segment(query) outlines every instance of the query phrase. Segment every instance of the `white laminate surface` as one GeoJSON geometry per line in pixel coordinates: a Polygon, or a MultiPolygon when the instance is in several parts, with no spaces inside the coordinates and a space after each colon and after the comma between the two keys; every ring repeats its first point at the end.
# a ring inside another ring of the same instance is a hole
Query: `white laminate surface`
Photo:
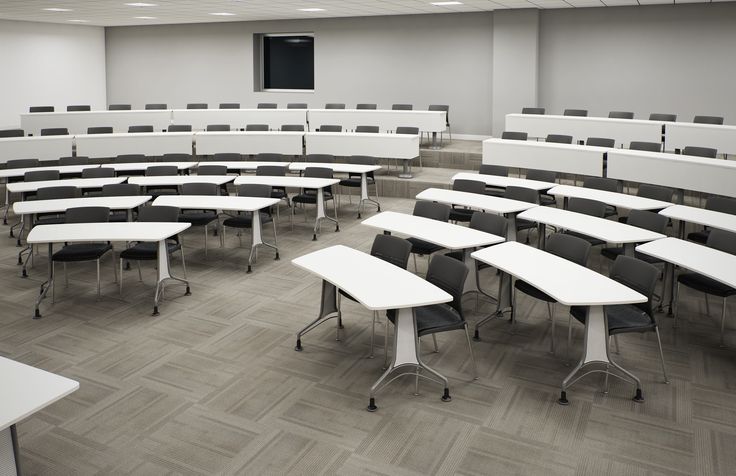
{"type": "Polygon", "coordinates": [[[736,126],[732,125],[720,125],[688,123],[675,122],[666,124],[666,150],[682,149],[687,146],[697,146],[708,147],[717,149],[719,153],[732,154],[736,154],[736,126]]]}
{"type": "Polygon", "coordinates": [[[163,240],[179,233],[190,227],[191,223],[151,222],[111,222],[107,223],[97,223],[92,226],[83,223],[73,224],[38,225],[29,232],[27,239],[27,243],[56,243],[72,241],[77,242],[122,241],[139,241],[150,242],[163,240]]]}
{"type": "Polygon", "coordinates": [[[234,185],[249,184],[263,184],[278,187],[291,187],[313,189],[317,189],[322,188],[339,183],[339,179],[318,178],[289,176],[241,176],[234,179],[234,185]]]}
{"type": "Polygon", "coordinates": [[[116,111],[94,110],[96,111],[83,111],[40,113],[29,113],[21,114],[21,127],[28,133],[39,135],[42,128],[67,128],[71,135],[86,134],[89,127],[95,127],[99,126],[112,127],[115,133],[126,133],[131,125],[152,125],[155,131],[164,131],[171,122],[171,110],[138,110],[116,111]]]}
{"type": "Polygon", "coordinates": [[[83,189],[90,188],[101,188],[105,185],[122,183],[129,179],[126,177],[107,177],[103,178],[83,178],[65,179],[44,181],[28,182],[18,182],[7,184],[7,190],[12,193],[34,192],[41,188],[61,186],[72,186],[83,189]]]}
{"type": "Polygon", "coordinates": [[[306,154],[330,154],[336,156],[344,156],[361,155],[375,157],[401,159],[409,160],[419,156],[419,135],[376,133],[326,132],[311,132],[305,134],[306,154]]]}
{"type": "Polygon", "coordinates": [[[736,233],[736,215],[700,208],[682,205],[673,205],[659,212],[660,214],[673,219],[697,224],[728,231],[736,233]]]}
{"type": "Polygon", "coordinates": [[[369,110],[347,109],[309,109],[309,116],[310,130],[314,130],[323,125],[341,125],[345,131],[353,131],[358,125],[378,126],[381,132],[396,130],[397,126],[416,127],[425,132],[443,132],[446,128],[446,113],[442,111],[433,111],[411,110],[407,111],[397,110],[369,110]]]}
{"type": "Polygon", "coordinates": [[[322,167],[331,169],[335,172],[340,173],[366,173],[379,170],[381,167],[377,165],[348,164],[344,163],[329,163],[307,162],[292,162],[289,166],[290,171],[303,171],[309,167],[322,167]]]}
{"type": "Polygon", "coordinates": [[[64,136],[37,136],[32,137],[18,137],[0,138],[0,163],[4,163],[9,160],[20,159],[58,160],[61,157],[72,156],[74,137],[70,135],[64,136]]]}
{"type": "Polygon", "coordinates": [[[100,206],[107,207],[113,210],[126,210],[138,207],[151,199],[151,196],[144,195],[142,196],[95,197],[86,197],[66,199],[40,200],[34,200],[18,202],[13,203],[13,211],[17,214],[31,214],[63,212],[70,208],[93,206],[100,206]]]}
{"type": "Polygon", "coordinates": [[[197,132],[195,136],[197,155],[212,155],[216,153],[238,153],[243,154],[276,153],[288,155],[301,155],[303,151],[303,140],[304,132],[274,131],[266,131],[258,132],[254,131],[220,132],[197,132]]]}
{"type": "Polygon", "coordinates": [[[228,170],[257,170],[258,167],[263,166],[269,166],[273,165],[287,167],[288,169],[290,162],[277,162],[255,161],[244,161],[210,161],[200,162],[198,166],[207,165],[219,165],[227,167],[228,170]]]}
{"type": "Polygon", "coordinates": [[[16,168],[0,170],[0,178],[17,177],[23,177],[26,172],[37,171],[43,171],[54,170],[59,171],[60,175],[71,174],[80,174],[84,169],[91,168],[97,168],[101,166],[98,164],[88,164],[86,165],[51,166],[49,166],[26,168],[16,168]]]}
{"type": "Polygon", "coordinates": [[[230,182],[235,178],[235,176],[227,175],[175,175],[173,176],[151,176],[129,177],[127,182],[129,183],[141,186],[170,186],[181,185],[189,183],[213,183],[219,185],[230,182]]]}
{"type": "Polygon", "coordinates": [[[498,214],[506,214],[519,212],[540,206],[533,203],[512,200],[498,197],[438,188],[428,188],[416,195],[416,200],[424,200],[453,205],[458,205],[491,212],[498,214]]]}
{"type": "Polygon", "coordinates": [[[108,134],[76,135],[77,154],[91,158],[110,157],[125,154],[143,154],[147,156],[159,156],[169,153],[179,153],[192,154],[192,144],[194,136],[192,132],[155,132],[151,133],[122,133],[108,134]]]}
{"type": "Polygon", "coordinates": [[[487,164],[528,169],[550,170],[563,173],[578,174],[599,177],[603,175],[603,160],[608,148],[569,144],[552,143],[532,141],[509,140],[493,138],[483,141],[482,152],[482,163],[487,164]]]}
{"type": "Polygon", "coordinates": [[[129,163],[113,163],[104,164],[100,167],[109,168],[114,168],[117,172],[138,171],[145,170],[148,168],[156,166],[176,166],[178,170],[188,170],[197,166],[197,162],[151,162],[129,163]]]}
{"type": "Polygon", "coordinates": [[[621,208],[632,210],[658,210],[672,205],[671,203],[627,194],[574,186],[566,185],[559,185],[546,192],[551,195],[565,197],[583,198],[598,201],[621,208]]]}
{"type": "Polygon", "coordinates": [[[243,129],[249,124],[267,124],[271,130],[276,130],[285,124],[300,124],[307,128],[307,110],[301,109],[173,109],[172,114],[172,123],[191,125],[195,131],[204,131],[209,124],[228,124],[233,129],[243,129]]]}
{"type": "Polygon", "coordinates": [[[505,188],[511,186],[527,188],[542,191],[555,187],[557,184],[553,182],[546,182],[524,179],[520,178],[481,174],[477,173],[460,172],[454,175],[451,180],[451,183],[459,179],[480,181],[486,183],[486,185],[505,188]]]}
{"type": "Polygon", "coordinates": [[[264,198],[232,196],[209,196],[187,195],[171,195],[167,196],[160,196],[155,199],[153,203],[154,206],[171,206],[183,209],[206,209],[236,211],[254,211],[263,209],[279,203],[280,200],[276,198],[264,198]]]}

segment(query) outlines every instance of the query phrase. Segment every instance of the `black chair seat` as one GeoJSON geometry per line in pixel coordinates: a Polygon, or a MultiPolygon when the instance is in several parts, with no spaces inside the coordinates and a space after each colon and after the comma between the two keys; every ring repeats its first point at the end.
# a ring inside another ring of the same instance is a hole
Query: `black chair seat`
{"type": "Polygon", "coordinates": [[[677,279],[679,283],[696,290],[702,292],[720,297],[728,297],[736,294],[736,289],[707,277],[696,273],[684,273],[679,275],[677,279]]]}
{"type": "Polygon", "coordinates": [[[688,240],[703,244],[706,244],[708,239],[709,234],[710,230],[702,230],[700,231],[692,232],[687,235],[688,240]]]}
{"type": "Polygon", "coordinates": [[[516,222],[517,231],[519,231],[536,228],[537,224],[536,222],[526,220],[522,219],[517,219],[516,222]]]}
{"type": "Polygon", "coordinates": [[[111,213],[108,220],[110,222],[127,222],[128,218],[127,211],[117,211],[112,213],[111,213]]]}
{"type": "MultiPolygon", "coordinates": [[[[339,183],[340,186],[351,187],[361,187],[361,177],[348,177],[350,178],[342,179],[339,183]]],[[[366,177],[367,184],[373,184],[376,180],[372,177],[366,177]]]]}
{"type": "MultiPolygon", "coordinates": [[[[250,212],[239,215],[233,216],[228,218],[223,221],[223,225],[228,227],[243,228],[251,228],[252,224],[252,216],[250,212]]],[[[273,217],[269,214],[264,212],[260,212],[261,223],[263,224],[273,222],[273,217]]]]}
{"type": "Polygon", "coordinates": [[[216,219],[217,215],[215,211],[209,210],[203,210],[201,211],[185,211],[179,215],[179,222],[187,222],[192,224],[192,226],[203,226],[208,224],[216,219]]]}
{"type": "Polygon", "coordinates": [[[540,194],[539,198],[541,207],[542,206],[556,206],[557,202],[555,197],[551,195],[544,194],[540,194]]]}
{"type": "Polygon", "coordinates": [[[606,242],[589,236],[587,235],[572,231],[565,231],[565,234],[578,237],[583,239],[587,241],[593,246],[601,245],[606,243],[606,242]]]}
{"type": "Polygon", "coordinates": [[[515,288],[534,298],[547,302],[556,302],[555,299],[524,281],[517,280],[515,284],[515,288]]]}
{"type": "MultiPolygon", "coordinates": [[[[611,260],[615,260],[617,256],[624,254],[624,247],[610,247],[608,248],[603,248],[601,251],[601,255],[611,260]]],[[[641,253],[635,251],[635,257],[640,260],[644,261],[651,264],[658,264],[664,262],[660,259],[656,258],[652,256],[641,253]]]]}
{"type": "MultiPolygon", "coordinates": [[[[317,200],[317,195],[314,193],[305,192],[292,197],[292,202],[298,203],[309,204],[316,204],[317,200]]],[[[329,200],[333,199],[332,192],[324,192],[324,200],[329,200]]]]}
{"type": "Polygon", "coordinates": [[[62,215],[55,215],[51,216],[38,216],[33,225],[34,226],[40,225],[57,224],[61,224],[65,223],[65,217],[62,215]]]}
{"type": "MultiPolygon", "coordinates": [[[[645,332],[652,331],[655,327],[655,325],[650,317],[642,310],[636,306],[627,304],[628,305],[621,305],[609,306],[605,308],[608,322],[608,327],[609,335],[613,335],[623,332],[645,332]]],[[[587,307],[573,306],[570,310],[571,314],[575,319],[584,324],[587,318],[587,307]]]]}
{"type": "Polygon", "coordinates": [[[604,214],[604,218],[608,218],[608,217],[617,215],[618,213],[616,207],[611,205],[606,205],[606,209],[604,214]]]}
{"type": "Polygon", "coordinates": [[[429,255],[444,248],[443,247],[417,238],[411,237],[406,239],[412,244],[411,252],[416,253],[420,255],[429,255]]]}
{"type": "MultiPolygon", "coordinates": [[[[158,243],[152,242],[140,242],[133,246],[124,250],[120,254],[120,258],[123,259],[135,261],[148,260],[153,260],[157,259],[158,243]]],[[[170,242],[167,245],[167,252],[170,254],[181,249],[180,243],[170,242]]]]}
{"type": "Polygon", "coordinates": [[[454,208],[450,210],[449,220],[452,221],[468,222],[470,221],[475,210],[462,208],[454,208]]]}
{"type": "Polygon", "coordinates": [[[489,187],[487,186],[485,190],[485,195],[499,197],[503,197],[505,193],[505,189],[503,188],[489,187]]]}
{"type": "MultiPolygon", "coordinates": [[[[441,332],[464,328],[464,321],[454,308],[444,303],[427,306],[422,306],[415,309],[418,336],[426,335],[438,332],[441,332]]],[[[387,318],[393,323],[395,323],[396,314],[396,310],[387,310],[387,318]]]]}
{"type": "MultiPolygon", "coordinates": [[[[454,251],[450,252],[444,254],[449,257],[450,257],[459,261],[463,261],[463,252],[461,251],[454,251]]],[[[477,269],[484,269],[489,267],[491,266],[483,262],[479,261],[476,260],[477,269]]]]}
{"type": "Polygon", "coordinates": [[[273,188],[271,194],[271,198],[284,199],[287,195],[287,194],[285,190],[276,188],[273,188]]]}
{"type": "Polygon", "coordinates": [[[103,254],[112,249],[111,243],[79,243],[77,244],[70,244],[65,246],[61,249],[54,253],[52,257],[53,261],[66,262],[98,260],[103,254]]]}

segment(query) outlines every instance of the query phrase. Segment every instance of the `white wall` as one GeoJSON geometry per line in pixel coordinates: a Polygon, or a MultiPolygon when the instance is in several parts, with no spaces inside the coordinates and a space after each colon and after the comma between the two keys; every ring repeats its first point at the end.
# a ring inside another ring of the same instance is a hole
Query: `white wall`
{"type": "Polygon", "coordinates": [[[491,127],[492,14],[429,15],[312,20],[107,28],[106,34],[107,54],[107,86],[109,103],[132,103],[135,108],[149,102],[165,102],[174,107],[184,107],[187,102],[207,102],[213,105],[223,102],[241,102],[244,107],[253,107],[259,102],[278,102],[283,108],[287,102],[306,102],[311,106],[321,107],[325,102],[343,102],[353,107],[358,102],[378,103],[380,107],[389,107],[393,103],[412,103],[418,109],[426,109],[429,104],[449,104],[453,132],[472,134],[489,134],[491,127]],[[252,33],[315,32],[315,93],[254,92],[252,33]]]}
{"type": "Polygon", "coordinates": [[[106,100],[105,77],[105,35],[103,27],[95,27],[0,20],[0,59],[2,66],[0,79],[0,128],[20,127],[19,113],[27,112],[30,105],[53,105],[58,110],[64,110],[68,104],[89,104],[96,108],[104,108],[106,100]]]}

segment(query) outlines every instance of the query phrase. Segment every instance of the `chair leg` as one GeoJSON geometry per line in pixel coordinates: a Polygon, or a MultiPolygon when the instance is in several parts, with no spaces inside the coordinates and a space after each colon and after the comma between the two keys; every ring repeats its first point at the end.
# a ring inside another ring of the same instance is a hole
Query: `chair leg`
{"type": "Polygon", "coordinates": [[[65,279],[65,287],[68,287],[69,283],[68,277],[67,266],[66,262],[63,263],[63,264],[65,279]]]}
{"type": "MultiPolygon", "coordinates": [[[[188,280],[187,276],[185,260],[183,245],[182,247],[181,245],[180,250],[181,260],[182,264],[183,276],[185,280],[188,280]]],[[[224,231],[224,226],[223,228],[223,233],[224,231]]]]}
{"type": "Polygon", "coordinates": [[[114,250],[111,250],[112,258],[111,257],[112,268],[113,266],[114,282],[117,283],[118,281],[118,277],[116,263],[115,257],[114,250]]]}
{"type": "Polygon", "coordinates": [[[433,333],[432,336],[434,348],[434,353],[439,353],[438,345],[436,337],[436,334],[433,333]]]}
{"type": "MultiPolygon", "coordinates": [[[[55,291],[56,279],[54,279],[52,283],[52,303],[56,302],[55,301],[55,291]]],[[[52,261],[52,276],[56,277],[55,270],[55,263],[56,262],[52,261]]]]}
{"type": "Polygon", "coordinates": [[[204,225],[204,246],[205,258],[209,257],[208,256],[208,246],[207,242],[208,226],[206,225],[204,225]]]}
{"type": "Polygon", "coordinates": [[[141,265],[140,261],[137,261],[137,266],[139,278],[139,281],[142,282],[142,274],[141,265]]]}
{"type": "Polygon", "coordinates": [[[412,253],[413,261],[415,270],[415,274],[418,274],[418,270],[416,257],[416,253],[412,253]]]}
{"type": "Polygon", "coordinates": [[[727,305],[726,299],[725,297],[723,298],[722,307],[721,325],[720,328],[720,347],[725,347],[724,336],[725,321],[727,305]]]}
{"type": "Polygon", "coordinates": [[[551,323],[551,346],[550,353],[554,354],[556,349],[555,332],[554,306],[554,303],[547,302],[548,316],[551,323]]]}
{"type": "Polygon", "coordinates": [[[99,301],[100,297],[100,261],[99,257],[96,261],[96,265],[97,283],[97,298],[99,301]]]}
{"type": "Polygon", "coordinates": [[[614,334],[613,338],[617,355],[620,355],[620,349],[619,345],[618,336],[614,334]]]}
{"type": "Polygon", "coordinates": [[[664,383],[668,385],[669,381],[667,375],[664,357],[663,352],[660,335],[658,329],[658,327],[655,327],[655,331],[657,339],[659,350],[662,368],[664,379],[664,383]]]}
{"type": "Polygon", "coordinates": [[[120,278],[118,282],[119,286],[119,295],[122,296],[123,286],[123,260],[122,256],[119,260],[120,276],[120,278]]]}
{"type": "Polygon", "coordinates": [[[469,334],[468,325],[466,321],[464,328],[465,333],[470,355],[473,368],[473,372],[474,380],[479,380],[479,374],[475,357],[474,356],[471,339],[469,334]]]}
{"type": "Polygon", "coordinates": [[[568,334],[566,352],[566,361],[567,359],[569,365],[570,358],[570,354],[572,335],[572,314],[568,315],[568,334]]]}
{"type": "Polygon", "coordinates": [[[674,305],[673,328],[677,328],[677,323],[679,307],[678,301],[679,299],[680,284],[679,281],[675,287],[675,290],[673,298],[674,305]]]}

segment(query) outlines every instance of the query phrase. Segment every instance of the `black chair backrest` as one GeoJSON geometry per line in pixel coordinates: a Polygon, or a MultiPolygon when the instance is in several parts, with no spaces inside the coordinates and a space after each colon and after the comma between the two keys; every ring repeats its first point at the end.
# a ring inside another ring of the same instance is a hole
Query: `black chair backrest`
{"type": "Polygon", "coordinates": [[[25,172],[23,182],[32,182],[54,180],[59,180],[60,175],[58,170],[40,170],[36,171],[29,171],[25,172]]]}
{"type": "Polygon", "coordinates": [[[272,193],[272,187],[268,185],[262,184],[242,184],[237,186],[237,195],[243,197],[270,198],[272,193]]]}
{"type": "Polygon", "coordinates": [[[586,141],[585,145],[590,146],[594,146],[610,148],[615,148],[615,139],[595,137],[589,137],[586,141]]]}
{"type": "Polygon", "coordinates": [[[630,150],[637,150],[653,152],[661,152],[662,148],[661,143],[650,142],[640,141],[631,141],[629,147],[630,150]]]}
{"type": "Polygon", "coordinates": [[[43,128],[45,129],[41,129],[40,134],[42,136],[52,136],[65,135],[69,135],[69,132],[67,128],[43,128]]]}
{"type": "Polygon", "coordinates": [[[345,104],[343,103],[329,103],[325,104],[325,109],[345,109],[345,104]]]}
{"type": "Polygon", "coordinates": [[[371,249],[370,254],[375,257],[379,258],[400,268],[406,269],[411,252],[412,244],[408,241],[402,238],[392,235],[378,234],[374,239],[371,249]]]}
{"type": "Polygon", "coordinates": [[[135,163],[146,162],[146,156],[143,154],[123,154],[116,156],[114,163],[135,163]]]}
{"type": "Polygon", "coordinates": [[[207,131],[230,131],[232,127],[228,124],[209,124],[211,125],[207,125],[206,130],[207,131]]]}
{"type": "Polygon", "coordinates": [[[285,176],[289,167],[285,165],[261,165],[257,167],[256,172],[256,176],[285,176]]]}
{"type": "Polygon", "coordinates": [[[85,168],[82,172],[82,178],[104,178],[115,177],[115,169],[110,167],[96,167],[92,168],[85,168]]]}
{"type": "Polygon", "coordinates": [[[308,109],[308,104],[306,103],[288,103],[287,105],[287,109],[308,109]]]}
{"type": "Polygon", "coordinates": [[[89,127],[87,130],[87,134],[108,134],[113,133],[113,127],[109,126],[99,126],[95,127],[89,127]]]}
{"type": "Polygon", "coordinates": [[[304,177],[319,178],[333,178],[333,172],[331,168],[323,167],[306,167],[304,171],[304,177]]]}
{"type": "Polygon", "coordinates": [[[188,183],[182,184],[182,195],[202,195],[213,196],[218,195],[219,187],[217,184],[211,183],[198,183],[188,183]]]}
{"type": "Polygon", "coordinates": [[[377,108],[377,104],[369,103],[360,103],[356,105],[356,109],[361,110],[376,110],[377,108]]]}
{"type": "Polygon", "coordinates": [[[521,114],[540,115],[544,115],[546,111],[545,108],[535,107],[524,107],[523,106],[521,114]]]}
{"type": "Polygon", "coordinates": [[[140,188],[138,185],[126,183],[119,184],[111,184],[103,185],[102,190],[102,196],[106,197],[123,196],[139,196],[141,193],[140,188]]]}
{"type": "Polygon", "coordinates": [[[622,284],[647,297],[647,302],[633,304],[647,314],[653,322],[654,320],[652,309],[652,299],[659,274],[659,270],[653,265],[633,257],[622,255],[618,255],[610,271],[610,278],[622,284]]]}
{"type": "Polygon", "coordinates": [[[520,187],[510,186],[505,189],[503,197],[508,199],[521,201],[530,203],[539,204],[539,194],[536,190],[528,188],[520,187]]]}
{"type": "Polygon", "coordinates": [[[526,179],[531,180],[554,183],[557,179],[557,172],[553,171],[542,170],[536,169],[529,169],[526,175],[526,179]]]}
{"type": "Polygon", "coordinates": [[[718,229],[711,229],[707,242],[707,246],[736,256],[736,233],[718,229]]]}
{"type": "Polygon", "coordinates": [[[185,153],[167,153],[162,155],[162,162],[188,162],[192,161],[192,155],[185,153]]]}
{"type": "Polygon", "coordinates": [[[526,141],[528,139],[528,135],[526,132],[510,131],[504,131],[503,133],[502,131],[501,139],[526,141]]]}
{"type": "Polygon", "coordinates": [[[58,186],[54,187],[47,187],[39,189],[36,194],[36,199],[40,200],[67,199],[71,198],[75,198],[79,196],[79,189],[73,186],[58,186]]]}
{"type": "Polygon", "coordinates": [[[675,191],[671,188],[662,186],[647,184],[640,184],[637,191],[637,196],[662,201],[671,202],[675,191]]]}
{"type": "Polygon", "coordinates": [[[460,179],[456,179],[452,184],[452,190],[457,191],[480,194],[484,194],[485,192],[486,185],[484,182],[473,180],[460,179]]]}
{"type": "Polygon", "coordinates": [[[573,140],[572,136],[568,135],[556,134],[548,134],[545,141],[551,143],[555,143],[572,144],[572,140],[573,140]]]}
{"type": "Polygon", "coordinates": [[[499,165],[481,164],[479,172],[480,174],[489,175],[504,176],[508,176],[508,167],[499,165]]]}
{"type": "Polygon", "coordinates": [[[154,132],[154,129],[152,125],[133,125],[128,127],[128,133],[150,133],[154,132]]]}
{"type": "Polygon", "coordinates": [[[340,125],[322,125],[316,130],[319,132],[342,132],[342,126],[340,125]]]}
{"type": "Polygon", "coordinates": [[[240,153],[225,152],[227,153],[216,153],[212,156],[214,161],[228,161],[226,162],[235,161],[242,161],[243,159],[240,153]]]}
{"type": "Polygon", "coordinates": [[[396,134],[419,135],[419,128],[417,127],[403,126],[398,126],[395,131],[396,134]]]}
{"type": "Polygon", "coordinates": [[[69,112],[90,111],[91,111],[91,106],[89,105],[68,105],[66,109],[69,112]]]}
{"type": "Polygon", "coordinates": [[[354,155],[347,158],[347,162],[351,164],[366,165],[376,165],[378,160],[376,157],[361,155],[354,155]]]}
{"type": "Polygon", "coordinates": [[[220,103],[219,105],[219,109],[240,109],[240,103],[220,103]]]}
{"type": "Polygon", "coordinates": [[[631,210],[627,219],[627,224],[635,227],[649,230],[658,233],[664,234],[668,225],[669,219],[661,214],[650,211],[640,210],[631,210]]]}
{"type": "Polygon", "coordinates": [[[30,113],[37,113],[54,112],[54,106],[32,106],[28,109],[30,113]]]}
{"type": "Polygon", "coordinates": [[[227,175],[227,167],[224,165],[216,165],[200,164],[197,169],[197,175],[227,175]]]}
{"type": "Polygon", "coordinates": [[[412,215],[432,219],[444,222],[448,222],[451,209],[449,205],[426,201],[417,201],[414,206],[412,215]]]}
{"type": "Polygon", "coordinates": [[[208,109],[208,104],[206,103],[189,103],[186,105],[186,109],[208,109]]]}
{"type": "Polygon", "coordinates": [[[555,233],[546,238],[546,251],[555,255],[573,262],[582,266],[586,266],[592,245],[587,241],[579,237],[562,233],[555,233]]]}
{"type": "Polygon", "coordinates": [[[0,138],[17,137],[24,137],[25,134],[23,129],[7,129],[5,130],[0,130],[0,138]]]}
{"type": "Polygon", "coordinates": [[[611,111],[608,116],[609,118],[624,119],[632,119],[634,118],[634,114],[633,112],[625,111],[611,111]]]}
{"type": "Polygon", "coordinates": [[[392,110],[413,110],[413,105],[411,104],[392,104],[392,110]]]}
{"type": "Polygon", "coordinates": [[[649,120],[668,122],[675,122],[676,120],[677,115],[675,114],[661,113],[651,113],[649,117],[649,120]]]}
{"type": "Polygon", "coordinates": [[[609,178],[603,177],[585,177],[583,183],[583,187],[593,189],[612,192],[618,192],[620,184],[616,179],[609,178]]]}
{"type": "Polygon", "coordinates": [[[694,146],[687,146],[682,149],[682,155],[687,155],[708,158],[717,158],[717,149],[713,148],[694,146]]]}
{"type": "Polygon", "coordinates": [[[285,155],[278,153],[260,153],[255,156],[255,161],[270,162],[285,162],[285,155]]]}
{"type": "Polygon", "coordinates": [[[724,121],[724,118],[720,116],[713,116],[695,115],[693,121],[695,123],[706,124],[719,125],[723,125],[724,121]]]}
{"type": "Polygon", "coordinates": [[[335,159],[334,155],[330,154],[308,154],[304,157],[306,162],[321,163],[334,163],[335,159]]]}
{"type": "Polygon", "coordinates": [[[155,206],[141,207],[138,214],[137,219],[138,222],[178,222],[180,211],[178,207],[168,206],[160,206],[155,206]]]}
{"type": "Polygon", "coordinates": [[[111,104],[108,106],[108,110],[112,111],[113,110],[132,110],[132,106],[129,104],[111,104]]]}
{"type": "Polygon", "coordinates": [[[606,204],[599,201],[576,197],[571,197],[568,201],[568,211],[575,212],[595,217],[604,218],[606,210],[606,204]]]}
{"type": "Polygon", "coordinates": [[[281,131],[297,131],[301,132],[304,131],[304,125],[300,124],[285,124],[281,126],[281,131]]]}
{"type": "Polygon", "coordinates": [[[167,127],[168,132],[190,132],[192,131],[192,127],[191,125],[179,124],[172,124],[167,127]]]}
{"type": "Polygon", "coordinates": [[[168,108],[167,104],[163,103],[151,103],[149,104],[145,104],[145,110],[164,110],[168,108]]]}
{"type": "Polygon", "coordinates": [[[477,211],[472,216],[469,225],[470,228],[492,234],[497,236],[506,237],[508,228],[508,219],[500,215],[499,215],[477,211]]]}
{"type": "Polygon", "coordinates": [[[588,114],[588,110],[582,109],[565,109],[563,113],[564,116],[571,116],[586,117],[588,114]]]}
{"type": "Polygon", "coordinates": [[[68,208],[65,213],[65,223],[94,223],[109,222],[110,210],[108,207],[94,206],[87,206],[85,207],[78,207],[68,208]]]}
{"type": "Polygon", "coordinates": [[[736,215],[736,198],[716,196],[712,196],[707,199],[705,207],[708,210],[716,211],[729,214],[736,215]]]}
{"type": "Polygon", "coordinates": [[[277,109],[278,106],[277,103],[258,103],[257,105],[257,109],[277,109]]]}
{"type": "Polygon", "coordinates": [[[429,111],[441,111],[445,112],[446,121],[446,125],[449,126],[449,110],[450,106],[448,105],[431,104],[427,107],[429,111]]]}
{"type": "Polygon", "coordinates": [[[469,272],[468,268],[462,261],[443,255],[435,255],[430,262],[426,277],[427,281],[443,290],[452,296],[453,300],[449,304],[460,316],[464,321],[464,316],[462,308],[462,298],[465,281],[469,272]]]}
{"type": "Polygon", "coordinates": [[[145,176],[173,176],[178,174],[178,166],[162,165],[164,166],[153,166],[146,168],[145,172],[145,176]]]}
{"type": "Polygon", "coordinates": [[[59,166],[80,165],[85,165],[89,164],[89,157],[83,156],[69,156],[65,157],[59,157],[59,166]]]}
{"type": "Polygon", "coordinates": [[[9,169],[26,168],[39,167],[39,159],[11,159],[6,162],[6,168],[9,169]]]}
{"type": "Polygon", "coordinates": [[[366,125],[359,125],[355,127],[355,132],[360,133],[379,133],[379,129],[380,130],[378,126],[366,125]]]}
{"type": "Polygon", "coordinates": [[[269,129],[269,125],[267,124],[247,124],[245,130],[248,131],[268,131],[269,129]]]}

